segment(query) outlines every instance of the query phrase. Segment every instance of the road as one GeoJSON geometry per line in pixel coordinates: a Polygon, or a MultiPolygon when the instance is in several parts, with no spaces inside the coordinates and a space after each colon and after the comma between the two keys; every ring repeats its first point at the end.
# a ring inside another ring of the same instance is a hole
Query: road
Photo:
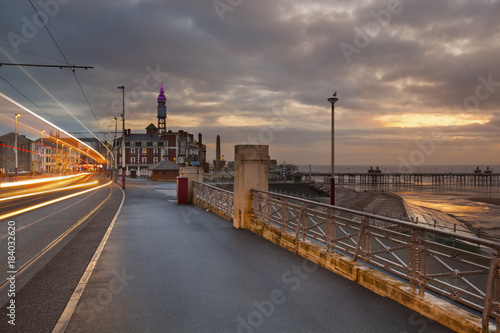
{"type": "Polygon", "coordinates": [[[1,309],[0,331],[22,331],[48,331],[56,322],[100,241],[107,227],[116,212],[123,195],[122,191],[103,176],[86,175],[70,179],[38,185],[31,185],[5,191],[0,194],[0,301],[1,309]],[[15,330],[6,322],[6,306],[12,298],[17,302],[15,330]],[[15,298],[9,295],[10,283],[6,283],[6,278],[15,275],[15,298]],[[53,319],[46,319],[43,313],[48,313],[53,319]]]}

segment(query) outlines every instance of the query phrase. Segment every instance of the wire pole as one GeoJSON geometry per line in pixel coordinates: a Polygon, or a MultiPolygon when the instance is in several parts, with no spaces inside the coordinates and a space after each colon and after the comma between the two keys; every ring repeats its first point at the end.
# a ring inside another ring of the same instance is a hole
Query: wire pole
{"type": "Polygon", "coordinates": [[[125,94],[125,87],[123,86],[116,87],[122,90],[122,133],[123,131],[122,140],[122,189],[125,190],[125,154],[125,104],[124,98],[125,94]]]}

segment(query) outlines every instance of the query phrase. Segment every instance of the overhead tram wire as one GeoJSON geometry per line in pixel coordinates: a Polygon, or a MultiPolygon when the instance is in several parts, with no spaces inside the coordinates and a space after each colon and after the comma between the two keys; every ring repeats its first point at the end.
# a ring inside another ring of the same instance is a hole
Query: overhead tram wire
{"type": "MultiPolygon", "coordinates": [[[[55,39],[46,25],[44,20],[43,20],[35,6],[33,4],[31,0],[29,0],[30,3],[35,12],[38,16],[43,25],[59,51],[64,59],[68,65],[71,65],[59,46],[55,39]]],[[[98,120],[92,107],[91,106],[89,101],[78,79],[74,70],[73,69],[73,74],[88,105],[100,129],[103,130],[103,129],[98,120]]]]}

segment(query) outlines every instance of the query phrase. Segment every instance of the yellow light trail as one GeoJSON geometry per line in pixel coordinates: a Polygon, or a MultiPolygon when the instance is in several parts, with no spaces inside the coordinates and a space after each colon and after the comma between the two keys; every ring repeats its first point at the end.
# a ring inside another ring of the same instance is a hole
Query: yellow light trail
{"type": "Polygon", "coordinates": [[[0,183],[0,188],[16,187],[21,186],[36,184],[66,179],[74,177],[74,178],[82,176],[92,174],[90,173],[82,173],[80,174],[72,175],[55,177],[36,179],[21,181],[5,183],[0,183]]]}
{"type": "Polygon", "coordinates": [[[34,196],[44,194],[61,191],[71,189],[88,186],[96,184],[98,184],[97,180],[91,182],[82,184],[74,185],[58,189],[55,189],[43,191],[32,193],[21,195],[14,196],[6,198],[2,198],[1,197],[0,202],[5,201],[22,198],[25,197],[34,196]]]}
{"type": "Polygon", "coordinates": [[[109,181],[108,183],[89,189],[69,195],[59,198],[42,203],[38,204],[25,208],[12,212],[2,215],[0,215],[0,220],[5,219],[24,213],[40,208],[59,202],[65,200],[90,192],[106,186],[112,183],[112,181],[109,181]]]}

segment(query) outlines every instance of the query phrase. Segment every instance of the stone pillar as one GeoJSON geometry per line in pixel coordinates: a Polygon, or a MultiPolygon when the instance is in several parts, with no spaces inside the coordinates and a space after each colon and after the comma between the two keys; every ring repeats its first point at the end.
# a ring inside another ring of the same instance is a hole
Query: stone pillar
{"type": "Polygon", "coordinates": [[[179,176],[182,177],[188,177],[188,199],[189,203],[191,203],[193,198],[193,181],[196,181],[202,183],[203,181],[203,167],[189,166],[187,167],[181,167],[179,172],[179,176]]]}
{"type": "Polygon", "coordinates": [[[252,206],[251,189],[255,189],[268,191],[268,172],[270,159],[269,154],[269,145],[235,145],[235,165],[234,188],[234,215],[233,226],[238,229],[246,229],[248,226],[248,222],[251,215],[252,206]]]}

